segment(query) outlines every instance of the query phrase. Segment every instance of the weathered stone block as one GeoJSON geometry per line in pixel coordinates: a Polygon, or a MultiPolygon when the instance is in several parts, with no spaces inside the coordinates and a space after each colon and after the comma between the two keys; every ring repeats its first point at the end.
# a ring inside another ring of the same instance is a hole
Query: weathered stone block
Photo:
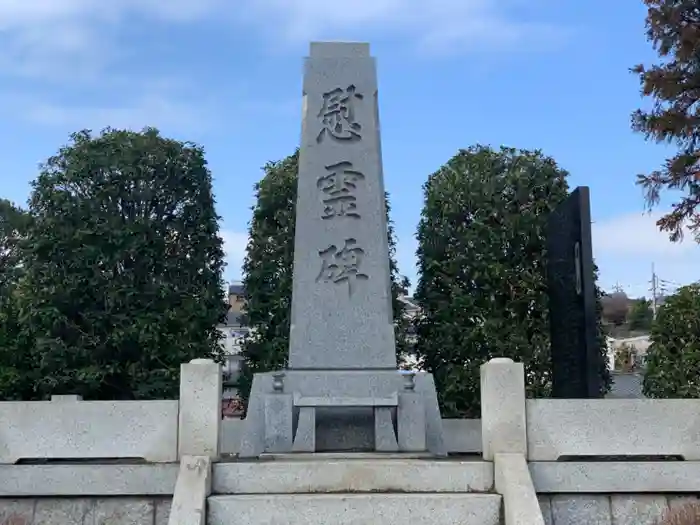
{"type": "Polygon", "coordinates": [[[35,499],[10,499],[0,498],[0,524],[17,525],[32,525],[33,521],[36,501],[35,499]]]}
{"type": "Polygon", "coordinates": [[[401,525],[498,525],[500,521],[501,496],[494,494],[316,494],[312,495],[254,495],[214,496],[209,499],[207,525],[229,525],[233,515],[238,523],[249,525],[278,524],[297,525],[351,525],[364,524],[401,525]]]}
{"type": "Polygon", "coordinates": [[[266,395],[264,400],[265,436],[265,450],[271,452],[287,452],[291,450],[293,445],[293,406],[292,395],[276,393],[266,395]]]}
{"type": "Polygon", "coordinates": [[[559,495],[551,497],[552,516],[554,525],[612,525],[610,498],[606,495],[559,495]]]}
{"type": "Polygon", "coordinates": [[[539,495],[538,500],[544,521],[545,525],[553,525],[551,502],[551,497],[548,495],[539,495]]]}
{"type": "Polygon", "coordinates": [[[50,458],[60,459],[89,458],[143,458],[152,462],[171,462],[177,460],[178,424],[178,402],[174,400],[124,401],[79,401],[66,399],[57,401],[0,402],[0,421],[9,421],[13,423],[0,425],[0,464],[12,464],[21,459],[50,458]]]}
{"type": "Polygon", "coordinates": [[[527,454],[527,434],[525,412],[525,398],[524,369],[522,363],[516,363],[507,358],[495,358],[481,366],[481,397],[483,458],[492,461],[496,453],[514,453],[527,454]]]}
{"type": "Polygon", "coordinates": [[[33,525],[91,525],[94,523],[95,511],[95,500],[74,498],[68,499],[40,498],[36,502],[33,525]]]}
{"type": "Polygon", "coordinates": [[[667,498],[663,495],[639,494],[634,494],[628,495],[611,495],[611,508],[612,518],[614,525],[655,525],[668,508],[667,498]]]}
{"type": "Polygon", "coordinates": [[[396,452],[399,450],[392,418],[392,413],[390,408],[386,407],[376,407],[374,411],[375,441],[375,450],[379,452],[396,452]]]}
{"type": "Polygon", "coordinates": [[[316,407],[301,407],[299,410],[298,420],[296,433],[294,437],[293,452],[316,452],[316,407]]]}
{"type": "Polygon", "coordinates": [[[178,453],[180,458],[185,455],[206,456],[216,460],[219,455],[219,442],[221,419],[222,377],[221,366],[212,360],[206,359],[196,359],[181,366],[179,413],[179,432],[178,453]]]}
{"type": "Polygon", "coordinates": [[[688,437],[700,435],[700,400],[694,399],[527,399],[528,441],[528,458],[535,461],[555,461],[562,456],[645,456],[680,455],[687,461],[700,461],[700,440],[688,437]]]}
{"type": "Polygon", "coordinates": [[[399,406],[397,412],[397,424],[398,442],[399,450],[407,452],[426,451],[426,427],[425,406],[422,397],[414,392],[404,392],[399,395],[399,406]]]}
{"type": "Polygon", "coordinates": [[[99,499],[95,501],[94,514],[94,525],[153,525],[155,511],[153,501],[140,498],[112,498],[110,499],[99,499]]]}
{"type": "Polygon", "coordinates": [[[155,520],[154,525],[168,525],[168,523],[172,501],[171,497],[164,499],[159,499],[155,501],[155,520]]]}
{"type": "Polygon", "coordinates": [[[288,494],[302,491],[310,493],[339,493],[344,492],[457,493],[486,492],[494,489],[493,465],[487,462],[468,460],[432,461],[424,458],[406,459],[402,452],[399,457],[387,459],[385,454],[360,454],[352,453],[343,458],[326,454],[315,454],[308,460],[301,460],[294,454],[291,459],[277,458],[273,461],[250,461],[215,464],[213,470],[213,492],[217,494],[288,494]]]}

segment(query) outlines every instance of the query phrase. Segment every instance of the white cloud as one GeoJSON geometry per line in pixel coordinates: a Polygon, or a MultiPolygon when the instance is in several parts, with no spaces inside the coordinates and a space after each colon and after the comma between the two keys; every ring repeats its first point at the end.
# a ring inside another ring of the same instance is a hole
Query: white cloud
{"type": "Polygon", "coordinates": [[[0,0],[0,42],[3,52],[0,56],[0,73],[36,77],[46,80],[75,77],[96,79],[121,52],[116,38],[121,29],[125,28],[131,18],[142,18],[154,23],[184,23],[223,16],[219,8],[227,4],[222,0],[169,0],[165,2],[157,0],[114,0],[107,2],[96,0],[0,0]]]}
{"type": "Polygon", "coordinates": [[[666,232],[660,232],[655,223],[664,212],[626,214],[595,222],[592,227],[594,257],[600,269],[600,281],[603,288],[609,291],[615,286],[620,286],[630,296],[650,295],[651,272],[653,265],[659,281],[658,293],[670,293],[678,286],[699,280],[698,263],[700,259],[700,245],[695,242],[693,236],[686,232],[683,242],[671,243],[666,232]]]}
{"type": "Polygon", "coordinates": [[[0,73],[41,76],[45,78],[92,75],[95,79],[121,51],[116,38],[131,20],[145,20],[151,23],[179,24],[200,21],[216,23],[224,22],[254,29],[268,39],[299,42],[314,39],[368,39],[393,35],[406,37],[412,43],[432,50],[471,51],[479,44],[492,48],[496,46],[522,44],[558,33],[560,28],[538,22],[524,21],[523,14],[536,13],[544,0],[533,0],[527,4],[514,0],[356,0],[344,6],[325,0],[195,0],[113,0],[109,2],[94,0],[0,0],[0,73]]]}
{"type": "Polygon", "coordinates": [[[224,242],[224,248],[227,265],[225,272],[226,279],[240,279],[242,274],[242,266],[246,252],[246,248],[248,241],[248,237],[247,233],[243,233],[230,230],[222,230],[220,234],[224,242]]]}
{"type": "Polygon", "coordinates": [[[659,231],[656,221],[664,214],[656,211],[655,213],[635,213],[618,216],[598,222],[594,222],[592,229],[594,254],[602,253],[609,256],[676,257],[682,255],[695,254],[700,256],[700,248],[690,233],[686,233],[682,242],[673,243],[669,241],[668,233],[659,231]]]}
{"type": "Polygon", "coordinates": [[[86,128],[99,130],[109,126],[114,128],[139,130],[150,125],[170,130],[200,131],[203,123],[210,121],[204,108],[196,108],[189,104],[184,104],[161,95],[147,94],[135,100],[126,100],[119,104],[108,106],[81,106],[75,107],[39,101],[27,104],[23,111],[23,117],[31,122],[47,126],[74,129],[86,128]]]}
{"type": "MultiPolygon", "coordinates": [[[[660,281],[663,291],[670,291],[682,284],[686,284],[699,279],[698,263],[700,259],[700,245],[694,242],[691,235],[687,234],[684,241],[679,243],[669,242],[667,234],[659,231],[656,222],[662,215],[661,211],[652,214],[634,213],[617,216],[594,222],[592,226],[593,254],[600,271],[600,282],[604,289],[610,290],[618,284],[629,294],[634,296],[649,295],[649,282],[651,278],[651,266],[653,262],[660,281]]],[[[416,261],[415,253],[417,246],[417,242],[413,235],[405,235],[399,239],[397,250],[397,259],[400,271],[409,277],[414,288],[417,282],[416,261]]]]}
{"type": "MultiPolygon", "coordinates": [[[[303,54],[301,47],[309,41],[326,39],[369,40],[400,38],[423,51],[456,52],[480,50],[518,43],[518,47],[556,32],[556,28],[521,21],[510,9],[514,4],[521,12],[536,11],[545,0],[533,0],[523,7],[522,0],[380,0],[355,0],[345,6],[323,0],[114,0],[107,2],[95,0],[0,0],[0,79],[29,78],[35,81],[29,86],[37,95],[36,100],[22,106],[22,115],[32,121],[53,126],[101,128],[103,123],[118,127],[136,128],[156,124],[165,128],[191,127],[212,120],[200,116],[201,108],[180,102],[198,97],[184,97],[149,89],[150,74],[134,75],[128,65],[134,58],[138,43],[127,37],[130,25],[144,21],[152,27],[203,22],[214,31],[234,27],[257,33],[265,43],[286,51],[293,44],[294,54],[303,54]],[[109,94],[110,104],[89,103],[78,107],[48,96],[56,93],[55,87],[67,87],[72,90],[76,86],[89,89],[92,94],[109,94]],[[123,89],[144,93],[134,100],[129,100],[123,89]]],[[[17,108],[3,109],[4,113],[15,113],[17,108]]],[[[17,94],[1,93],[4,99],[17,94]]]]}
{"type": "MultiPolygon", "coordinates": [[[[520,43],[524,40],[540,40],[560,34],[560,29],[541,23],[523,22],[510,11],[505,4],[516,4],[523,9],[523,4],[517,1],[479,0],[433,0],[429,2],[422,0],[355,0],[345,7],[323,0],[239,0],[239,19],[259,27],[270,35],[280,34],[288,40],[299,41],[318,39],[366,39],[373,34],[385,36],[392,33],[406,37],[423,48],[435,51],[465,51],[464,46],[474,46],[484,44],[490,47],[520,43]]],[[[535,0],[528,7],[536,9],[539,2],[535,0]]]]}

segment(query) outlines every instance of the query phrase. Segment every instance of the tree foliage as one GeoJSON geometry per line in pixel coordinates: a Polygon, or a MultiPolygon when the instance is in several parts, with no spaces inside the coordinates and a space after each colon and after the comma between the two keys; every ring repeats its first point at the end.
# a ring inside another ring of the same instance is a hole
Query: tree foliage
{"type": "Polygon", "coordinates": [[[9,201],[4,199],[0,199],[0,289],[16,283],[21,273],[21,259],[20,242],[26,235],[30,222],[30,216],[26,211],[21,209],[9,201]]]}
{"type": "MultiPolygon", "coordinates": [[[[279,161],[267,163],[263,169],[264,175],[261,181],[255,185],[256,201],[249,229],[249,239],[243,270],[246,295],[245,321],[251,328],[251,335],[246,339],[243,350],[246,366],[239,382],[239,388],[243,397],[247,399],[254,374],[284,368],[287,364],[291,310],[298,167],[299,149],[295,153],[279,161]]],[[[406,332],[408,321],[403,318],[403,305],[398,299],[398,294],[409,286],[408,280],[400,275],[395,258],[396,242],[392,223],[388,221],[388,238],[394,314],[396,325],[397,353],[404,353],[407,345],[406,332]]],[[[387,195],[386,203],[387,219],[390,208],[387,195]]]]}
{"type": "Polygon", "coordinates": [[[682,225],[687,224],[700,242],[700,213],[697,208],[700,203],[700,120],[698,110],[700,99],[700,11],[696,0],[643,0],[648,9],[646,21],[646,36],[660,57],[660,63],[648,67],[641,64],[631,70],[639,76],[642,95],[653,98],[653,107],[649,110],[638,110],[633,113],[632,126],[634,130],[659,143],[671,143],[677,146],[678,152],[666,161],[662,167],[646,175],[638,175],[638,183],[644,188],[648,206],[652,207],[658,204],[663,190],[671,190],[682,195],[672,206],[671,211],[662,217],[657,223],[661,230],[668,232],[672,241],[682,238],[682,225]]]}
{"type": "MultiPolygon", "coordinates": [[[[554,161],[538,152],[476,146],[459,152],[428,179],[424,187],[424,204],[418,229],[419,280],[415,296],[424,311],[417,323],[417,354],[423,368],[434,375],[442,412],[445,417],[478,417],[480,398],[479,367],[492,357],[510,357],[525,364],[528,394],[540,397],[549,395],[551,388],[551,362],[546,274],[546,244],[545,233],[548,216],[568,194],[567,173],[559,168],[554,161]]],[[[599,322],[599,340],[603,351],[604,334],[599,322]]]]}
{"type": "Polygon", "coordinates": [[[633,301],[633,302],[629,315],[630,330],[641,331],[650,331],[653,319],[652,302],[645,298],[641,298],[633,301]]]}
{"type": "Polygon", "coordinates": [[[28,293],[20,294],[23,324],[31,328],[36,340],[34,359],[39,379],[35,386],[35,397],[45,398],[53,394],[78,394],[87,399],[140,399],[177,397],[180,364],[199,357],[223,358],[217,325],[226,313],[222,275],[224,253],[214,206],[211,176],[200,147],[161,137],[156,129],[147,129],[140,133],[108,129],[95,137],[87,130],[72,135],[72,141],[46,162],[34,184],[29,206],[33,221],[22,250],[26,273],[23,287],[28,293]]]}
{"type": "Polygon", "coordinates": [[[19,400],[32,397],[34,368],[32,365],[30,352],[32,347],[31,335],[23,330],[20,320],[19,297],[23,273],[20,243],[26,236],[30,222],[30,215],[7,200],[0,199],[0,399],[11,400],[19,400]]]}
{"type": "Polygon", "coordinates": [[[647,351],[646,366],[643,389],[645,395],[654,398],[700,398],[700,322],[700,282],[692,285],[681,287],[674,295],[669,296],[657,312],[657,316],[652,326],[650,337],[651,344],[647,351]]]}
{"type": "Polygon", "coordinates": [[[627,295],[623,292],[615,292],[609,295],[605,295],[602,299],[603,313],[603,318],[608,322],[616,326],[619,326],[627,322],[630,308],[630,301],[627,295]]]}
{"type": "Polygon", "coordinates": [[[245,298],[245,324],[252,328],[252,333],[245,340],[242,353],[246,364],[239,380],[239,389],[243,397],[247,400],[254,374],[286,367],[289,340],[295,223],[295,212],[297,192],[298,149],[294,154],[280,161],[267,163],[263,168],[264,176],[255,186],[257,202],[252,210],[253,214],[249,229],[249,239],[243,267],[245,298]]]}

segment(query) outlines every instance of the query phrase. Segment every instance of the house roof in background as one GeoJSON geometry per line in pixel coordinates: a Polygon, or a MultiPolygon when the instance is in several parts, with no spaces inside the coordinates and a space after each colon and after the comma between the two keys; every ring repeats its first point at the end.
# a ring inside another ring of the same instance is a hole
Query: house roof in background
{"type": "Polygon", "coordinates": [[[420,308],[416,301],[412,297],[408,296],[400,296],[399,295],[398,300],[405,304],[408,308],[418,309],[420,308]]]}
{"type": "Polygon", "coordinates": [[[230,308],[226,316],[225,322],[220,326],[242,326],[242,320],[243,314],[239,312],[236,312],[230,308]]]}
{"type": "Polygon", "coordinates": [[[245,289],[242,282],[234,282],[229,285],[229,295],[233,294],[241,296],[244,295],[245,289]]]}

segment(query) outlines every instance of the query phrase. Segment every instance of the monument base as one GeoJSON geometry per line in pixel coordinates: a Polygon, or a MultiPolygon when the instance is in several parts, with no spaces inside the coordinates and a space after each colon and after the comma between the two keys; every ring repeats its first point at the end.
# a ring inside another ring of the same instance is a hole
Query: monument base
{"type": "Polygon", "coordinates": [[[426,373],[407,374],[394,370],[333,371],[295,370],[255,374],[252,386],[239,455],[244,458],[258,457],[264,453],[355,452],[429,452],[436,456],[447,456],[433,376],[426,373]]]}

